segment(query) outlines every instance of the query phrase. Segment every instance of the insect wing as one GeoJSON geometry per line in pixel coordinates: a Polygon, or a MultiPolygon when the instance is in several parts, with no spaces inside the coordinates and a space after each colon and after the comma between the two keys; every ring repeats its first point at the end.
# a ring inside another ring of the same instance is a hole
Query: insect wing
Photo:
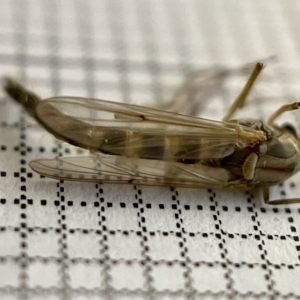
{"type": "Polygon", "coordinates": [[[154,159],[173,160],[180,157],[180,153],[184,152],[188,158],[208,158],[212,154],[222,157],[232,151],[235,144],[244,147],[255,144],[265,139],[264,133],[242,126],[237,123],[225,123],[178,114],[145,107],[101,100],[64,97],[66,98],[51,98],[40,102],[36,110],[36,117],[45,128],[59,138],[76,146],[88,149],[94,152],[98,152],[129,157],[141,157],[154,159]],[[205,151],[199,154],[200,149],[205,151]],[[172,149],[177,149],[174,153],[172,149]]]}
{"type": "Polygon", "coordinates": [[[187,165],[176,162],[170,162],[137,158],[130,158],[106,155],[98,155],[96,156],[83,156],[52,159],[35,160],[30,163],[30,167],[35,171],[44,176],[58,179],[74,181],[102,182],[115,183],[129,183],[145,185],[170,186],[206,188],[208,187],[215,188],[223,188],[227,186],[228,180],[228,171],[221,168],[212,168],[200,165],[187,165]]]}

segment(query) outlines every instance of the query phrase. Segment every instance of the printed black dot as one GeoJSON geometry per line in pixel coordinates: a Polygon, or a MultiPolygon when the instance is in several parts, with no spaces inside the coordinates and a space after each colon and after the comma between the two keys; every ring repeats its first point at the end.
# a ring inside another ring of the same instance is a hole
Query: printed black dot
{"type": "Polygon", "coordinates": [[[94,202],[94,207],[99,207],[100,206],[99,202],[94,202]]]}
{"type": "Polygon", "coordinates": [[[29,205],[33,205],[33,200],[32,199],[28,199],[27,202],[29,205]]]}
{"type": "Polygon", "coordinates": [[[292,217],[289,217],[288,220],[290,223],[294,223],[292,222],[294,221],[292,217]]]}
{"type": "Polygon", "coordinates": [[[47,205],[47,201],[44,199],[42,200],[41,201],[41,205],[43,205],[43,206],[47,205]]]}
{"type": "Polygon", "coordinates": [[[172,209],[176,209],[175,210],[177,209],[177,205],[176,204],[172,204],[172,207],[171,205],[172,209]]]}
{"type": "Polygon", "coordinates": [[[238,212],[242,211],[241,210],[241,208],[239,207],[235,207],[235,210],[238,212]]]}
{"type": "Polygon", "coordinates": [[[197,205],[197,209],[200,210],[204,209],[203,208],[202,205],[197,205]]]}
{"type": "Polygon", "coordinates": [[[278,213],[279,211],[279,209],[278,208],[274,208],[272,209],[274,213],[278,213]]]}
{"type": "Polygon", "coordinates": [[[27,205],[23,203],[22,203],[20,207],[22,208],[20,209],[26,209],[27,205]]]}
{"type": "Polygon", "coordinates": [[[296,232],[296,227],[292,226],[290,228],[292,232],[296,232]]]}
{"type": "Polygon", "coordinates": [[[81,206],[85,206],[84,207],[88,204],[84,201],[82,201],[81,204],[81,206]]]}
{"type": "Polygon", "coordinates": [[[226,206],[222,206],[223,211],[228,211],[228,207],[226,206]]]}
{"type": "Polygon", "coordinates": [[[45,148],[43,147],[39,147],[39,151],[41,152],[45,152],[45,148]]]}
{"type": "Polygon", "coordinates": [[[1,177],[5,177],[6,176],[6,172],[5,171],[1,171],[0,174],[1,177]]]}
{"type": "Polygon", "coordinates": [[[260,210],[262,213],[266,213],[266,209],[264,208],[260,208],[260,210]]]}
{"type": "Polygon", "coordinates": [[[253,207],[247,207],[247,209],[249,212],[253,212],[253,207]]]}
{"type": "Polygon", "coordinates": [[[108,202],[107,205],[107,207],[113,207],[113,204],[110,202],[108,202]]]}
{"type": "MultiPolygon", "coordinates": [[[[27,248],[27,243],[25,242],[23,242],[20,244],[21,248],[27,248]]],[[[21,265],[21,267],[22,267],[22,266],[21,265]]]]}
{"type": "Polygon", "coordinates": [[[164,209],[164,204],[159,204],[159,208],[162,209],[164,209]]]}
{"type": "Polygon", "coordinates": [[[19,173],[18,172],[14,172],[14,176],[15,178],[19,177],[19,173]]]}
{"type": "Polygon", "coordinates": [[[136,208],[138,208],[138,203],[133,203],[133,207],[136,208]]]}
{"type": "Polygon", "coordinates": [[[126,206],[126,204],[122,202],[121,201],[120,206],[121,208],[125,208],[126,206]]]}
{"type": "Polygon", "coordinates": [[[5,145],[1,145],[1,151],[6,151],[7,149],[7,148],[5,145]]]}
{"type": "Polygon", "coordinates": [[[294,236],[293,239],[294,241],[299,242],[299,237],[298,236],[294,236]]]}
{"type": "Polygon", "coordinates": [[[22,159],[21,158],[20,163],[21,165],[25,165],[26,164],[26,160],[22,159]]]}
{"type": "Polygon", "coordinates": [[[54,204],[55,206],[59,206],[60,205],[60,201],[56,200],[55,199],[54,204]]]}
{"type": "Polygon", "coordinates": [[[14,204],[19,204],[20,202],[20,200],[18,199],[14,199],[14,204]]]}
{"type": "Polygon", "coordinates": [[[147,203],[146,206],[147,209],[151,209],[151,204],[149,203],[147,203]]]}
{"type": "Polygon", "coordinates": [[[287,213],[291,213],[291,209],[289,208],[285,208],[285,212],[287,213]]]}
{"type": "Polygon", "coordinates": [[[1,204],[5,204],[6,203],[6,199],[5,198],[1,198],[0,201],[1,204]]]}
{"type": "Polygon", "coordinates": [[[190,206],[188,205],[184,205],[185,210],[190,210],[190,206]]]}
{"type": "Polygon", "coordinates": [[[33,175],[30,171],[28,174],[27,172],[27,177],[30,178],[34,177],[33,176],[33,175]]]}
{"type": "Polygon", "coordinates": [[[26,186],[22,186],[20,187],[21,191],[26,191],[26,186]]]}

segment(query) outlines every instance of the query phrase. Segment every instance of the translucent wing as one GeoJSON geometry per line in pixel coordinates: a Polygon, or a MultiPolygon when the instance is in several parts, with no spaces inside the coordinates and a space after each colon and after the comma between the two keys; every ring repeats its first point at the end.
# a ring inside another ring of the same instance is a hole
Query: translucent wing
{"type": "Polygon", "coordinates": [[[128,183],[146,185],[171,186],[183,187],[212,188],[223,188],[228,186],[228,181],[230,176],[228,171],[222,168],[213,168],[201,165],[188,165],[176,162],[170,162],[137,158],[129,158],[117,156],[102,155],[96,156],[72,157],[65,158],[36,160],[31,162],[30,167],[37,172],[44,176],[59,179],[75,181],[103,182],[114,183],[128,183]]]}
{"type": "Polygon", "coordinates": [[[265,140],[265,133],[234,123],[223,123],[159,110],[150,108],[101,100],[78,98],[50,98],[39,103],[36,108],[36,117],[43,126],[57,137],[74,145],[96,152],[135,158],[134,157],[191,163],[206,158],[223,157],[232,153],[235,146],[246,147],[265,140]]]}

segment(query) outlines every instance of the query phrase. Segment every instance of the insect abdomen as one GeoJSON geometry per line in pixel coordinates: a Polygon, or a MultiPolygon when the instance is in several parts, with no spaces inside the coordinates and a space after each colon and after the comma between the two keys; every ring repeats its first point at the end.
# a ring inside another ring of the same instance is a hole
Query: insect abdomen
{"type": "Polygon", "coordinates": [[[151,159],[181,162],[187,164],[192,164],[197,163],[204,159],[220,159],[234,151],[234,145],[228,145],[225,147],[212,147],[207,140],[191,137],[152,135],[141,135],[143,134],[127,131],[105,131],[101,140],[98,151],[108,154],[117,155],[128,157],[151,159]]]}

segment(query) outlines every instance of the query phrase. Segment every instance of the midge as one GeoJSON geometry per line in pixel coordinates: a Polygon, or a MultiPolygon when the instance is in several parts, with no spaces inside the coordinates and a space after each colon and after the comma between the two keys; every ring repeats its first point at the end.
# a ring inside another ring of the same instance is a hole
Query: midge
{"type": "MultiPolygon", "coordinates": [[[[146,107],[85,98],[67,97],[57,97],[44,100],[11,78],[5,78],[4,88],[10,97],[22,104],[26,111],[40,124],[57,138],[76,146],[87,149],[91,152],[91,156],[33,160],[29,165],[32,169],[42,175],[56,179],[97,182],[121,183],[200,188],[232,188],[249,190],[255,187],[262,188],[265,201],[274,204],[298,203],[300,199],[289,199],[269,201],[269,187],[284,181],[300,170],[300,143],[295,131],[288,126],[284,128],[276,126],[274,122],[283,112],[300,108],[300,103],[284,105],[273,114],[266,123],[255,119],[232,120],[233,113],[243,105],[258,75],[263,68],[263,63],[257,63],[243,90],[230,109],[226,117],[220,122],[146,107]]],[[[170,105],[176,105],[184,93],[189,91],[190,81],[186,82],[176,95],[170,105]]],[[[211,80],[221,79],[227,74],[224,70],[212,75],[211,80]]]]}

